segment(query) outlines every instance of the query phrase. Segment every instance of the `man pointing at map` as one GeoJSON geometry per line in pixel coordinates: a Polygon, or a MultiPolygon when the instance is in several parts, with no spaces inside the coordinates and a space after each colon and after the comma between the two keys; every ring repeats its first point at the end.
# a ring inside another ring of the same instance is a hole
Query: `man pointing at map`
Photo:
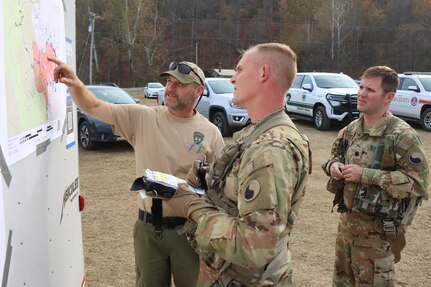
{"type": "MultiPolygon", "coordinates": [[[[145,169],[171,174],[184,180],[194,161],[219,154],[224,145],[222,136],[217,127],[207,120],[194,109],[195,100],[203,93],[204,73],[198,66],[190,62],[171,62],[168,70],[160,75],[167,77],[165,92],[165,106],[125,105],[107,103],[97,98],[79,79],[71,67],[58,60],[50,58],[48,59],[58,65],[54,71],[54,80],[68,86],[73,100],[79,108],[92,116],[113,126],[114,133],[126,139],[134,148],[136,160],[136,177],[141,177],[145,169]]],[[[174,216],[163,201],[138,195],[139,212],[134,231],[134,240],[136,271],[136,286],[170,286],[172,273],[176,287],[195,287],[199,270],[198,256],[190,246],[184,234],[179,236],[178,232],[184,225],[186,218],[174,216]]]]}

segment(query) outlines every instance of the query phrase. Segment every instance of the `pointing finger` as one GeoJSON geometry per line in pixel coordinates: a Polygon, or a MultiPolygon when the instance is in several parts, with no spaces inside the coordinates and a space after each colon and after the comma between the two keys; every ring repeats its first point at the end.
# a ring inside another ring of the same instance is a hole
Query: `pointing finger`
{"type": "Polygon", "coordinates": [[[64,62],[62,62],[59,60],[55,58],[47,57],[48,60],[55,63],[55,64],[59,65],[63,63],[64,62]]]}

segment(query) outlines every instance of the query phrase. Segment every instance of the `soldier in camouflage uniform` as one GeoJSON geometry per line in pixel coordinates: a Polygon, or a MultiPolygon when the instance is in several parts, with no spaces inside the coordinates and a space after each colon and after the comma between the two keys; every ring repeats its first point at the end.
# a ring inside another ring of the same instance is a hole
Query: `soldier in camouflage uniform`
{"type": "Polygon", "coordinates": [[[401,251],[405,245],[405,229],[411,222],[417,207],[422,199],[428,198],[426,193],[429,181],[428,163],[420,140],[416,132],[407,123],[392,115],[388,110],[389,105],[395,94],[399,81],[397,74],[393,69],[385,66],[370,67],[363,75],[358,95],[358,109],[362,114],[359,118],[341,130],[332,148],[331,157],[322,167],[330,178],[327,189],[336,194],[334,204],[338,204],[338,211],[341,212],[336,243],[336,254],[333,286],[395,286],[394,274],[395,276],[394,264],[400,260],[401,251]]]}
{"type": "MultiPolygon", "coordinates": [[[[178,212],[177,216],[186,216],[197,224],[192,242],[201,256],[198,286],[294,286],[291,258],[288,246],[290,234],[304,193],[306,183],[311,166],[309,144],[305,137],[299,133],[290,119],[284,112],[284,96],[291,85],[296,73],[296,54],[285,44],[272,43],[258,45],[245,51],[236,68],[236,73],[231,80],[235,87],[233,103],[246,108],[253,123],[234,135],[234,143],[226,146],[221,155],[211,167],[205,182],[208,186],[207,196],[200,197],[190,192],[186,186],[182,185],[173,198],[166,202],[178,212]]],[[[190,181],[200,185],[196,178],[199,168],[191,169],[190,181]]]]}

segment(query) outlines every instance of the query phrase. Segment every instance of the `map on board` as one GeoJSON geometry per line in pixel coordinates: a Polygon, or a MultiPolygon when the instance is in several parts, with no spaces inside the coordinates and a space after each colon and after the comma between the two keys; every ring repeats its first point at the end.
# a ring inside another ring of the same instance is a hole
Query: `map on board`
{"type": "Polygon", "coordinates": [[[63,5],[62,0],[18,0],[12,1],[0,0],[0,10],[4,11],[0,19],[0,89],[0,118],[2,132],[0,138],[3,154],[8,165],[15,163],[35,150],[39,145],[48,143],[62,134],[66,115],[66,89],[64,85],[55,84],[53,80],[53,72],[56,65],[48,61],[47,57],[55,57],[65,62],[66,50],[65,25],[63,5]]]}

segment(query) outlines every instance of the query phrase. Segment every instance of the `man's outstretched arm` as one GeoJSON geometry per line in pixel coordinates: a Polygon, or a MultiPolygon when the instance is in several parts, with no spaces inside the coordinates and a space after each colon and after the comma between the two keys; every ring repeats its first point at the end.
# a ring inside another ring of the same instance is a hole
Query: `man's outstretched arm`
{"type": "Polygon", "coordinates": [[[54,62],[57,66],[54,71],[54,79],[56,83],[62,83],[67,86],[75,104],[82,110],[92,116],[104,122],[112,124],[113,122],[113,118],[111,108],[111,104],[107,102],[101,100],[96,97],[89,89],[85,87],[84,83],[79,79],[73,69],[68,65],[54,58],[48,58],[48,60],[54,62]]]}

